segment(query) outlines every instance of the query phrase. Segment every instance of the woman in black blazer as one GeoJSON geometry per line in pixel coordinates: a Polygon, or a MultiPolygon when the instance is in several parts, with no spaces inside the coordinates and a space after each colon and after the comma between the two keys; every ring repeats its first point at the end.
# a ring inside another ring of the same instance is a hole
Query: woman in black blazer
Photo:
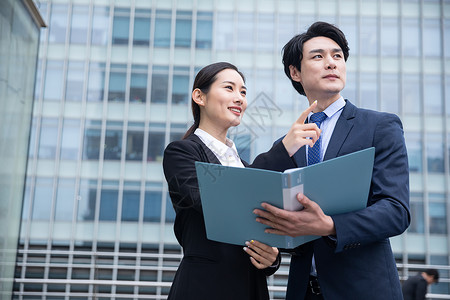
{"type": "MultiPolygon", "coordinates": [[[[280,257],[278,249],[255,241],[248,241],[244,247],[207,240],[194,162],[198,161],[236,166],[262,168],[280,171],[297,166],[290,157],[302,145],[315,142],[320,134],[320,130],[312,125],[305,124],[299,118],[283,141],[272,148],[269,152],[259,155],[251,166],[240,160],[233,142],[226,137],[228,129],[239,124],[247,105],[245,81],[244,77],[234,65],[222,62],[209,65],[200,70],[195,79],[192,94],[192,109],[194,117],[194,124],[188,131],[182,140],[170,143],[165,150],[163,162],[164,173],[167,181],[170,195],[176,214],[174,229],[177,240],[183,248],[184,255],[174,278],[168,299],[198,300],[207,299],[269,299],[266,277],[273,274],[279,267],[280,257]],[[313,138],[306,141],[305,135],[313,138]]],[[[305,118],[315,104],[302,114],[305,118]]]]}

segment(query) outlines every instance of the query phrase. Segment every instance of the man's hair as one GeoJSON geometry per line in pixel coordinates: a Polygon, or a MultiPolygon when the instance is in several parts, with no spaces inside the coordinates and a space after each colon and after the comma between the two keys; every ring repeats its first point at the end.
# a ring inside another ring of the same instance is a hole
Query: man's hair
{"type": "Polygon", "coordinates": [[[434,277],[434,281],[437,283],[439,279],[439,272],[435,269],[426,269],[424,272],[430,276],[433,276],[434,277]]]}
{"type": "Polygon", "coordinates": [[[282,61],[284,65],[284,69],[285,73],[291,81],[292,85],[301,95],[306,95],[302,85],[291,78],[289,66],[294,66],[301,72],[301,61],[303,57],[303,46],[305,42],[315,37],[326,37],[331,39],[339,45],[343,52],[345,62],[349,55],[349,50],[348,43],[343,32],[340,29],[333,25],[325,22],[316,22],[310,26],[306,32],[294,36],[283,48],[283,57],[282,61]]]}

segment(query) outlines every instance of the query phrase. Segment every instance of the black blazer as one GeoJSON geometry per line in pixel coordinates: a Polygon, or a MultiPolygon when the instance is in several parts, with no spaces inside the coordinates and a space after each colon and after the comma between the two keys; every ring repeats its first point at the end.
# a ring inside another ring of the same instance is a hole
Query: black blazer
{"type": "MultiPolygon", "coordinates": [[[[194,134],[193,134],[183,140],[170,143],[165,150],[163,161],[164,174],[168,183],[169,192],[176,215],[174,229],[177,240],[183,248],[184,256],[176,273],[169,295],[169,299],[197,300],[208,299],[253,299],[257,300],[269,299],[266,280],[266,276],[273,274],[277,268],[271,267],[263,270],[259,270],[251,264],[249,257],[240,246],[207,240],[195,169],[195,161],[221,164],[211,150],[194,134]]],[[[279,143],[268,152],[258,156],[250,167],[264,168],[278,171],[295,167],[295,163],[289,156],[283,145],[279,143]]]]}

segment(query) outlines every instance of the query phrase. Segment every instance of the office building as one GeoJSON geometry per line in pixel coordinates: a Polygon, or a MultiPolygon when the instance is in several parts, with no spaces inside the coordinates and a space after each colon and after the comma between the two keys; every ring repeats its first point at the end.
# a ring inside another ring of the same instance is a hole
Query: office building
{"type": "MultiPolygon", "coordinates": [[[[238,66],[247,77],[249,107],[242,125],[230,131],[244,160],[251,161],[257,154],[269,149],[274,140],[286,133],[291,124],[307,106],[306,100],[295,92],[282,70],[281,49],[292,36],[303,31],[316,20],[334,23],[343,30],[349,40],[350,54],[347,64],[347,85],[342,95],[361,107],[397,113],[403,121],[410,165],[412,223],[406,233],[391,239],[402,279],[428,265],[440,267],[441,282],[430,289],[433,294],[448,294],[450,198],[449,156],[450,122],[450,2],[446,0],[353,0],[343,1],[319,0],[249,0],[235,1],[182,0],[176,1],[154,0],[53,0],[36,2],[48,26],[41,35],[32,127],[14,293],[14,299],[165,299],[181,256],[181,250],[173,234],[174,215],[161,166],[163,150],[170,141],[181,138],[191,122],[190,91],[196,72],[204,65],[217,61],[228,61],[238,66]]],[[[282,268],[268,280],[272,299],[284,299],[290,256],[284,256],[282,268]]]]}

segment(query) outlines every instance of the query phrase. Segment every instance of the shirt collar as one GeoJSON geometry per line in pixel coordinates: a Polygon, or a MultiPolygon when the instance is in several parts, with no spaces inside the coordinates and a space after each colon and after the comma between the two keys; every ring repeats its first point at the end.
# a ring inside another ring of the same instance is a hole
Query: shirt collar
{"type": "MultiPolygon", "coordinates": [[[[326,115],[329,119],[330,118],[345,106],[346,103],[343,97],[341,96],[340,98],[335,101],[330,105],[323,111],[326,115]]],[[[308,121],[309,119],[313,113],[310,113],[308,117],[308,121]]]]}
{"type": "Polygon", "coordinates": [[[207,147],[215,153],[216,153],[220,156],[224,156],[226,152],[230,149],[233,150],[234,154],[238,157],[239,157],[236,147],[234,143],[231,139],[227,138],[225,144],[214,137],[205,131],[199,128],[198,128],[193,132],[203,141],[207,147]]]}

